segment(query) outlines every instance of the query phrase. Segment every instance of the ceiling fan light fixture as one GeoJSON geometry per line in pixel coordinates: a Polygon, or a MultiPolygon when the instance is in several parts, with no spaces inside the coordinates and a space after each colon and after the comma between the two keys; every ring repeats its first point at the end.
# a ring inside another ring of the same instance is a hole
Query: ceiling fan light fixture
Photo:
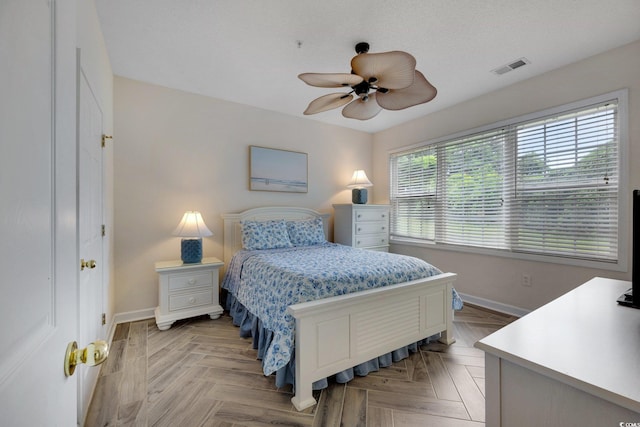
{"type": "Polygon", "coordinates": [[[353,89],[355,93],[359,96],[363,94],[367,94],[370,90],[371,89],[371,85],[367,82],[366,81],[362,81],[362,82],[356,85],[352,86],[353,89]]]}
{"type": "Polygon", "coordinates": [[[312,101],[304,112],[305,115],[313,114],[346,105],[342,111],[344,117],[362,120],[367,120],[376,116],[382,109],[393,110],[401,110],[416,105],[428,102],[436,96],[437,92],[436,88],[428,82],[424,75],[415,69],[416,61],[413,56],[405,52],[397,51],[369,54],[369,45],[365,41],[356,45],[357,55],[351,59],[351,73],[302,73],[298,77],[307,84],[318,87],[341,87],[350,86],[352,90],[347,93],[334,93],[320,97],[312,101]]]}

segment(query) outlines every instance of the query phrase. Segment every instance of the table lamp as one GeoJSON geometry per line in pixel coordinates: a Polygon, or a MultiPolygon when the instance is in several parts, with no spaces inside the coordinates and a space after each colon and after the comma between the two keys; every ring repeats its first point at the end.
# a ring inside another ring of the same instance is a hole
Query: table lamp
{"type": "Polygon", "coordinates": [[[203,255],[202,246],[202,237],[210,236],[214,234],[209,230],[204,222],[200,212],[194,211],[187,211],[183,216],[179,224],[172,234],[176,236],[182,237],[181,246],[181,258],[184,263],[200,263],[203,255]]]}
{"type": "Polygon", "coordinates": [[[357,204],[367,204],[367,191],[366,187],[369,187],[373,185],[368,179],[364,170],[355,170],[351,180],[347,186],[347,188],[352,188],[352,203],[357,204]]]}

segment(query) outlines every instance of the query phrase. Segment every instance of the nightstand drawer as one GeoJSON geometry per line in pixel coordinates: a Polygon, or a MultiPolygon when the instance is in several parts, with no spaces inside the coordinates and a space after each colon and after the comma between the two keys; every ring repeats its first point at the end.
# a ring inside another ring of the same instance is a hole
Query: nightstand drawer
{"type": "Polygon", "coordinates": [[[388,236],[385,234],[379,234],[375,235],[371,235],[361,236],[356,237],[354,247],[361,248],[373,246],[379,246],[388,245],[388,236]]]}
{"type": "Polygon", "coordinates": [[[212,284],[212,276],[211,272],[203,272],[201,273],[196,273],[174,274],[169,277],[169,292],[182,289],[210,285],[212,284]]]}
{"type": "Polygon", "coordinates": [[[388,221],[388,209],[356,209],[354,213],[355,220],[356,222],[367,221],[388,221]]]}
{"type": "Polygon", "coordinates": [[[211,289],[210,289],[197,292],[187,294],[177,295],[171,295],[169,298],[169,311],[179,310],[185,308],[211,304],[213,303],[213,294],[211,289]]]}
{"type": "Polygon", "coordinates": [[[355,227],[355,232],[357,235],[364,234],[370,234],[381,233],[386,234],[388,225],[384,222],[376,221],[378,222],[373,222],[357,223],[355,227]]]}

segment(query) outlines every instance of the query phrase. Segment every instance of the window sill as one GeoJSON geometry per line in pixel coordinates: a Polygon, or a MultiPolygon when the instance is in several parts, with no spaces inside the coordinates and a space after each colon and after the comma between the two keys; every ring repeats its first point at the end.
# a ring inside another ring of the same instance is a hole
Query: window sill
{"type": "Polygon", "coordinates": [[[530,261],[574,266],[611,271],[624,272],[628,271],[626,261],[610,262],[594,261],[553,256],[538,255],[513,252],[506,250],[502,250],[444,244],[409,238],[390,237],[390,245],[401,245],[426,248],[432,250],[440,250],[472,254],[486,255],[530,261]]]}

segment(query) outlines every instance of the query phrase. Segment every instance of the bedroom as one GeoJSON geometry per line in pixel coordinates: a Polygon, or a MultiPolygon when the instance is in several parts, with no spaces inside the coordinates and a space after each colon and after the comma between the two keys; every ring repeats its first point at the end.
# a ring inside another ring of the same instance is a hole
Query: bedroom
{"type": "MultiPolygon", "coordinates": [[[[332,203],[349,203],[351,195],[347,186],[354,169],[365,169],[373,185],[369,190],[370,201],[388,203],[388,150],[426,141],[428,135],[434,138],[515,116],[626,87],[631,88],[629,118],[634,116],[633,89],[637,83],[635,75],[638,44],[634,43],[482,96],[404,125],[371,135],[348,129],[322,126],[314,122],[297,120],[278,114],[119,77],[114,78],[115,128],[122,145],[116,144],[114,174],[116,235],[115,250],[118,313],[153,307],[156,296],[154,271],[139,267],[179,254],[179,248],[171,234],[185,210],[201,210],[214,236],[204,240],[205,252],[213,255],[222,253],[221,215],[259,206],[298,205],[332,213],[332,203]],[[305,194],[254,192],[248,190],[248,148],[253,145],[305,152],[309,157],[309,192],[305,194]],[[612,63],[628,65],[603,72],[612,63]],[[559,89],[545,92],[544,86],[559,89]],[[465,116],[464,124],[457,119],[465,116]]],[[[460,274],[458,286],[463,293],[505,304],[500,308],[522,314],[543,304],[595,276],[628,277],[625,273],[530,261],[393,245],[392,249],[419,255],[460,274]],[[523,273],[531,274],[533,286],[524,288],[520,281],[523,273]],[[488,275],[478,278],[477,271],[486,271],[488,275]]],[[[635,161],[634,138],[637,124],[630,120],[631,163],[635,161]]],[[[630,167],[630,184],[636,181],[637,168],[630,167]]]]}
{"type": "MultiPolygon", "coordinates": [[[[365,168],[374,185],[370,190],[370,200],[380,204],[388,201],[388,150],[451,134],[485,124],[623,88],[629,88],[630,187],[640,186],[637,164],[640,158],[636,145],[640,135],[639,124],[631,118],[640,116],[637,94],[640,89],[640,43],[636,41],[474,98],[394,128],[373,133],[329,125],[117,76],[113,78],[113,126],[105,125],[105,132],[114,136],[107,165],[107,223],[113,226],[111,256],[113,268],[107,291],[107,321],[149,316],[157,304],[157,276],[153,268],[154,262],[179,257],[179,240],[170,234],[186,209],[200,210],[214,235],[203,240],[206,256],[222,256],[222,214],[265,205],[296,205],[331,213],[333,203],[348,203],[351,194],[346,185],[354,169],[365,168]],[[248,145],[257,145],[306,152],[309,156],[309,192],[305,194],[250,192],[247,187],[248,145]]],[[[517,315],[534,309],[595,276],[629,279],[629,273],[536,262],[465,253],[446,252],[423,248],[394,245],[392,250],[428,259],[444,270],[458,273],[457,290],[495,304],[496,309],[514,310],[517,315]],[[523,273],[531,275],[532,287],[523,287],[520,281],[523,273]]],[[[105,94],[105,111],[108,116],[110,95],[105,94]]]]}

